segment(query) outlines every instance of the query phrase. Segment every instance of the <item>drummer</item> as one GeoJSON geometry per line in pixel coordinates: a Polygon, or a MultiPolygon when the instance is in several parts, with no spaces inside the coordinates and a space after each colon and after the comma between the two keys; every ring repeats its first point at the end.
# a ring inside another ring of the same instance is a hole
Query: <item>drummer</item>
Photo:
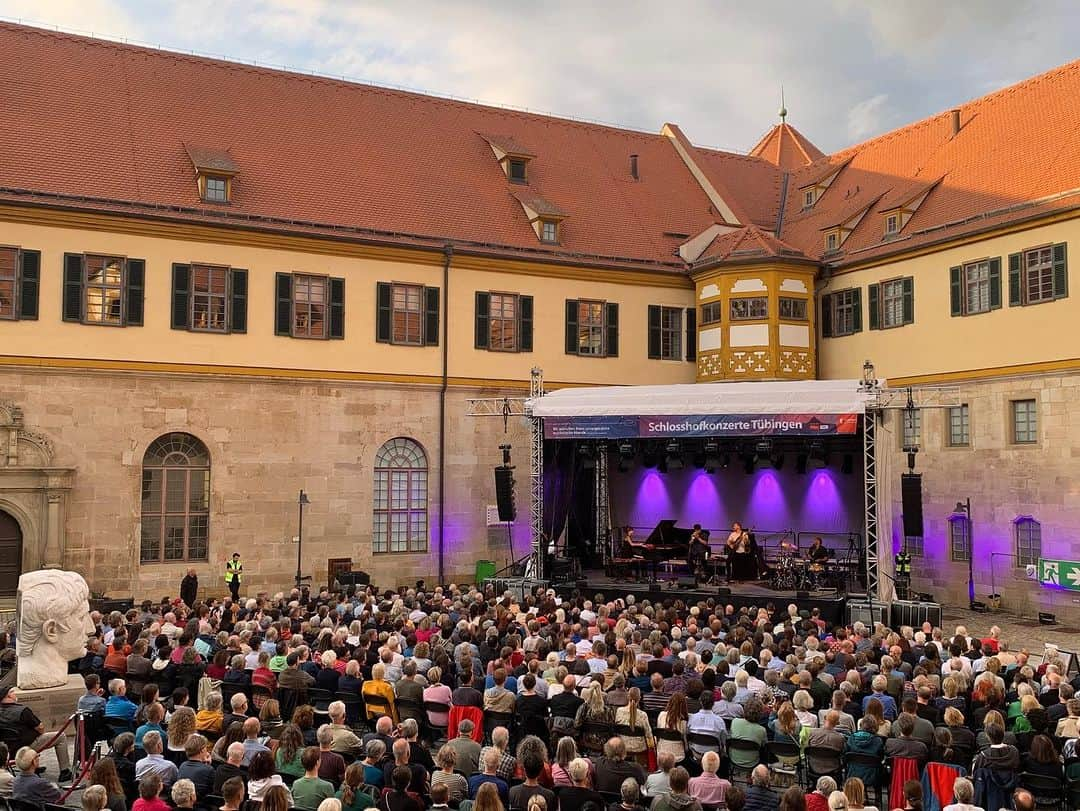
{"type": "Polygon", "coordinates": [[[832,556],[830,550],[824,547],[822,538],[818,535],[813,541],[807,552],[807,556],[811,563],[821,564],[826,562],[832,556]]]}

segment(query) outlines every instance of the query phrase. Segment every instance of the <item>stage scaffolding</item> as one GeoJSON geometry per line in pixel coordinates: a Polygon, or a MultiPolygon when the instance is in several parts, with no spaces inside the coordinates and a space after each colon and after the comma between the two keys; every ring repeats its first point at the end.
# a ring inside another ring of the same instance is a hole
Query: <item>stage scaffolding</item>
{"type": "MultiPolygon", "coordinates": [[[[957,387],[947,386],[895,389],[883,388],[873,376],[873,368],[868,361],[864,369],[863,390],[869,395],[862,421],[864,486],[864,548],[867,595],[871,599],[886,600],[891,589],[883,581],[879,546],[881,539],[879,500],[879,449],[877,439],[879,426],[888,411],[906,408],[943,408],[956,406],[960,400],[957,387]]],[[[477,416],[525,416],[530,422],[530,526],[531,554],[525,575],[541,580],[547,575],[545,561],[550,541],[545,534],[543,512],[544,484],[544,419],[534,415],[532,405],[545,394],[542,368],[534,367],[531,371],[529,399],[524,401],[518,398],[497,398],[469,401],[470,414],[477,416]]],[[[595,543],[601,559],[606,564],[614,554],[610,515],[608,441],[593,442],[596,462],[594,478],[595,498],[595,543]]]]}

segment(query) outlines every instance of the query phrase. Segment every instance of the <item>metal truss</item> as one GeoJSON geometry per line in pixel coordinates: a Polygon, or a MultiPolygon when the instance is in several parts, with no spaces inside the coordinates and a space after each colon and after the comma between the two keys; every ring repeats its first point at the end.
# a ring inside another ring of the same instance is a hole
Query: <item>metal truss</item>
{"type": "Polygon", "coordinates": [[[467,416],[527,416],[525,398],[505,398],[479,398],[467,400],[467,416]]]}
{"type": "Polygon", "coordinates": [[[867,411],[903,410],[909,408],[909,399],[914,409],[930,408],[948,408],[957,407],[962,404],[959,386],[952,386],[915,387],[875,389],[866,405],[867,411]]]}
{"type": "Polygon", "coordinates": [[[605,443],[596,443],[594,447],[595,461],[595,548],[600,555],[603,564],[606,568],[612,556],[610,540],[610,508],[608,478],[608,455],[605,443]]]}
{"type": "Polygon", "coordinates": [[[529,417],[530,435],[530,522],[531,558],[526,570],[526,575],[542,581],[546,578],[545,565],[546,548],[547,544],[544,533],[543,514],[544,484],[544,444],[543,419],[532,415],[530,404],[544,395],[543,375],[542,368],[534,367],[531,371],[529,400],[523,404],[523,414],[529,417]]]}
{"type": "Polygon", "coordinates": [[[863,435],[864,445],[864,482],[866,587],[868,599],[872,601],[881,599],[879,592],[879,557],[878,553],[879,533],[877,462],[876,455],[876,431],[878,410],[867,407],[864,417],[863,435]]]}

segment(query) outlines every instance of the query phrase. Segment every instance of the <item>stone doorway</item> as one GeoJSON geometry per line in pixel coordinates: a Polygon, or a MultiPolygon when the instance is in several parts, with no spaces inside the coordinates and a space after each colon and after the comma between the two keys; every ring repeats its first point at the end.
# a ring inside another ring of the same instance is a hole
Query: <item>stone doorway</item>
{"type": "Polygon", "coordinates": [[[0,510],[0,599],[10,599],[16,596],[19,577],[22,570],[22,544],[23,540],[21,528],[15,518],[6,512],[0,510]]]}

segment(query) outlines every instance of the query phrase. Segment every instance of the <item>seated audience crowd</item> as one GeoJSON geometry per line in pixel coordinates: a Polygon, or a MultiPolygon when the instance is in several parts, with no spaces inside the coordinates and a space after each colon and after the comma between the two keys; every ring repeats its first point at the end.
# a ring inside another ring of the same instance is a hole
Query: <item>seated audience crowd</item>
{"type": "MultiPolygon", "coordinates": [[[[737,609],[716,601],[559,598],[543,589],[525,599],[452,587],[379,593],[369,588],[195,602],[168,601],[92,618],[96,632],[83,659],[71,665],[86,681],[78,704],[88,743],[107,741],[103,756],[76,763],[85,811],[290,811],[446,811],[741,811],[832,811],[887,808],[997,811],[1055,801],[1073,808],[1080,784],[1080,682],[1069,679],[1065,659],[1051,647],[1037,664],[1022,650],[1012,651],[996,627],[980,640],[958,626],[951,637],[936,627],[829,626],[817,613],[792,606],[737,609]]],[[[41,803],[63,803],[70,793],[42,775],[40,751],[55,749],[63,785],[71,782],[68,738],[51,735],[14,688],[0,689],[0,754],[14,771],[0,770],[0,796],[41,803]]]]}

